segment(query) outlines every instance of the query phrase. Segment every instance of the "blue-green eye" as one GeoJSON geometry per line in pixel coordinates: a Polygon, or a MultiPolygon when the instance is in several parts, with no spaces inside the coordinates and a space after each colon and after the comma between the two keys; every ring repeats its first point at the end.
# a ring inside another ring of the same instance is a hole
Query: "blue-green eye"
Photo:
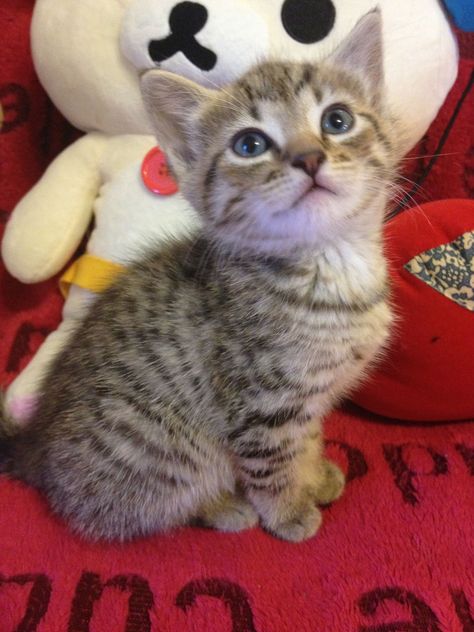
{"type": "Polygon", "coordinates": [[[258,131],[246,130],[246,131],[239,133],[234,139],[232,147],[234,152],[238,155],[245,158],[255,158],[265,153],[273,145],[266,135],[258,131]]]}
{"type": "Polygon", "coordinates": [[[355,121],[354,115],[347,109],[340,106],[334,106],[327,109],[323,114],[321,122],[322,131],[327,134],[343,134],[351,130],[354,125],[355,121]]]}

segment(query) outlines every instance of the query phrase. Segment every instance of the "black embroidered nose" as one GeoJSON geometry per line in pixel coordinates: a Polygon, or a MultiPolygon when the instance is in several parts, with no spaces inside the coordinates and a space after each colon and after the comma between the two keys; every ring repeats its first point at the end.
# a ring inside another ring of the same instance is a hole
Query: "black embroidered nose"
{"type": "Polygon", "coordinates": [[[305,44],[313,44],[325,38],[330,32],[334,26],[336,11],[332,0],[285,0],[282,9],[282,23],[287,33],[296,41],[305,44]]]}
{"type": "Polygon", "coordinates": [[[198,43],[194,36],[204,27],[208,19],[208,11],[202,4],[186,1],[176,5],[170,13],[169,22],[171,34],[162,40],[152,40],[149,45],[149,53],[154,63],[160,63],[170,58],[178,52],[182,52],[190,62],[203,71],[211,71],[217,63],[217,57],[215,53],[198,43]]]}

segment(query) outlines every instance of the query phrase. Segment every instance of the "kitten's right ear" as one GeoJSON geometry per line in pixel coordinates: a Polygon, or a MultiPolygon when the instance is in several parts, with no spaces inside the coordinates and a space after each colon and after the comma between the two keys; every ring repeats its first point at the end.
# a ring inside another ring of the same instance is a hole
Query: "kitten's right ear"
{"type": "Polygon", "coordinates": [[[347,71],[361,76],[369,85],[372,93],[376,94],[381,90],[384,78],[383,65],[382,20],[380,10],[374,9],[361,18],[349,34],[327,59],[337,67],[342,67],[347,71]]]}
{"type": "Polygon", "coordinates": [[[213,96],[213,92],[189,80],[169,72],[154,69],[143,73],[140,82],[144,103],[150,117],[158,143],[170,160],[172,166],[179,176],[186,166],[196,158],[196,150],[193,146],[193,126],[197,113],[213,96]]]}

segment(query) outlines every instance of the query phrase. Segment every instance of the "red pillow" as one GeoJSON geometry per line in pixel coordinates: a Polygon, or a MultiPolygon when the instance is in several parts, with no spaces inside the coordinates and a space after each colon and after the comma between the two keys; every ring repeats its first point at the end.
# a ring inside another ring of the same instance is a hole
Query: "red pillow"
{"type": "Polygon", "coordinates": [[[397,419],[421,421],[442,421],[474,418],[474,199],[436,201],[406,211],[387,224],[385,232],[393,288],[392,301],[399,319],[394,331],[387,355],[370,379],[353,398],[356,403],[375,413],[397,419]]]}

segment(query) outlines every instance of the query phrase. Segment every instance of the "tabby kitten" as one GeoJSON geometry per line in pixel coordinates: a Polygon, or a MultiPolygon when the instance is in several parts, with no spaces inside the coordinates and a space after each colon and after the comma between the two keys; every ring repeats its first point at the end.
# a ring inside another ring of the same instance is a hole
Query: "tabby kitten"
{"type": "Polygon", "coordinates": [[[321,419],[359,378],[386,339],[391,317],[386,301],[387,281],[381,242],[382,220],[395,161],[393,130],[382,101],[381,30],[379,13],[370,13],[326,62],[315,68],[307,64],[265,63],[225,90],[212,92],[177,76],[155,70],[142,77],[143,94],[160,144],[169,156],[183,193],[203,218],[202,234],[148,255],[99,298],[46,378],[39,408],[30,426],[12,438],[3,421],[3,470],[37,487],[76,531],[92,539],[123,540],[196,521],[222,530],[237,531],[258,524],[285,540],[298,541],[314,536],[322,520],[316,503],[329,503],[341,494],[345,480],[340,470],[322,456],[321,419]]]}

